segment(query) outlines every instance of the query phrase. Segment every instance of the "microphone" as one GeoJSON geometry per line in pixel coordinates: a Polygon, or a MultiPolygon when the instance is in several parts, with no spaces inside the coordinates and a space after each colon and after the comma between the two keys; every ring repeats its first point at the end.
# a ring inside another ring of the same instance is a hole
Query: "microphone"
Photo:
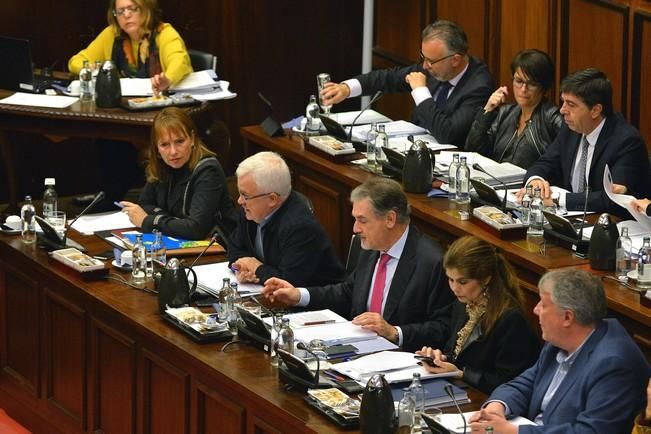
{"type": "Polygon", "coordinates": [[[453,388],[451,384],[447,384],[443,387],[445,391],[452,400],[454,403],[457,410],[463,421],[464,430],[463,433],[466,434],[467,430],[467,423],[464,415],[460,408],[460,407],[453,392],[453,388]]]}
{"type": "Polygon", "coordinates": [[[356,122],[367,109],[374,103],[381,98],[384,94],[382,90],[378,90],[374,95],[367,105],[364,107],[354,119],[349,128],[348,141],[352,141],[352,130],[356,122]]]}
{"type": "MultiPolygon", "coordinates": [[[[97,204],[97,203],[105,198],[105,194],[103,191],[99,191],[90,203],[77,215],[69,225],[69,228],[72,228],[75,222],[89,210],[97,204]]],[[[67,243],[67,231],[66,231],[63,238],[62,242],[65,247],[67,243]]]]}
{"type": "Polygon", "coordinates": [[[576,243],[576,247],[575,254],[580,257],[584,258],[587,256],[589,243],[583,242],[583,233],[585,220],[587,213],[588,199],[590,187],[586,185],[585,193],[583,214],[581,226],[578,232],[576,243]]]}
{"type": "Polygon", "coordinates": [[[209,244],[202,250],[198,256],[197,256],[189,267],[187,267],[191,269],[204,254],[209,248],[217,242],[218,234],[219,233],[214,233],[210,240],[209,244]]]}
{"type": "Polygon", "coordinates": [[[319,383],[320,367],[320,360],[314,352],[302,342],[298,342],[297,341],[296,348],[307,352],[315,358],[317,363],[316,366],[316,370],[314,378],[314,387],[318,387],[319,383]]]}
{"type": "Polygon", "coordinates": [[[506,184],[498,178],[493,175],[487,171],[478,163],[473,163],[472,168],[478,171],[482,172],[486,174],[491,178],[496,181],[501,185],[503,186],[504,190],[504,194],[502,206],[502,207],[505,211],[507,207],[507,198],[508,192],[506,184]]]}
{"type": "Polygon", "coordinates": [[[260,92],[258,92],[258,97],[266,104],[268,108],[270,113],[272,112],[272,105],[270,101],[260,92]]]}

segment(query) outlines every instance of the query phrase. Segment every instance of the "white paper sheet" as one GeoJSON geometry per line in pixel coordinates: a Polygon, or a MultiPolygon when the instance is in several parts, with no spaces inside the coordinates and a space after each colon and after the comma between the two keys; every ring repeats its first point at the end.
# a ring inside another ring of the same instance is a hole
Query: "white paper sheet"
{"type": "MultiPolygon", "coordinates": [[[[294,329],[305,327],[314,327],[318,325],[341,323],[349,322],[347,320],[329,309],[323,309],[325,310],[298,312],[285,315],[285,317],[289,318],[291,328],[294,329]]],[[[271,326],[273,322],[273,318],[267,317],[264,322],[271,326]]]]}
{"type": "Polygon", "coordinates": [[[52,108],[65,108],[75,103],[80,98],[55,95],[34,94],[30,93],[17,92],[12,95],[1,100],[0,103],[5,104],[9,104],[23,106],[28,106],[52,108]]]}
{"type": "MultiPolygon", "coordinates": [[[[458,413],[446,413],[441,415],[439,423],[452,432],[462,434],[464,431],[464,426],[463,421],[458,413]]],[[[535,423],[526,418],[522,417],[517,417],[508,421],[516,426],[527,425],[535,425],[535,423]]],[[[463,414],[467,422],[470,418],[470,417],[476,413],[474,410],[469,412],[464,412],[463,414]]],[[[467,427],[467,432],[471,432],[470,431],[469,423],[467,427]]]]}
{"type": "MultiPolygon", "coordinates": [[[[201,71],[193,72],[176,85],[171,87],[170,91],[186,93],[191,90],[205,92],[209,92],[221,85],[213,79],[217,77],[212,70],[201,71]]],[[[153,95],[150,78],[120,78],[122,97],[139,96],[149,96],[153,95]]]]}
{"type": "MultiPolygon", "coordinates": [[[[355,122],[356,125],[362,125],[374,123],[380,123],[391,122],[391,119],[376,111],[368,108],[355,122]]],[[[351,125],[353,121],[360,113],[360,111],[347,111],[349,112],[331,113],[330,117],[343,126],[351,125]]]]}
{"type": "Polygon", "coordinates": [[[295,339],[308,344],[311,340],[318,339],[323,340],[328,346],[332,345],[352,343],[369,339],[374,339],[378,336],[375,332],[364,329],[347,321],[342,323],[335,323],[303,327],[294,329],[295,339]]]}
{"type": "MultiPolygon", "coordinates": [[[[197,275],[198,283],[198,287],[211,295],[216,296],[223,285],[223,278],[230,278],[231,281],[237,281],[235,275],[228,266],[228,261],[216,263],[194,266],[193,269],[197,275]]],[[[238,291],[241,296],[260,294],[262,289],[262,284],[238,283],[238,291]]],[[[188,278],[192,279],[191,273],[188,278]]]]}
{"type": "MultiPolygon", "coordinates": [[[[389,137],[406,136],[411,134],[416,135],[428,134],[427,130],[412,123],[402,120],[394,121],[383,124],[385,127],[385,131],[389,137]]],[[[361,125],[353,127],[352,132],[352,137],[356,140],[365,141],[371,128],[371,125],[361,125]]]]}
{"type": "Polygon", "coordinates": [[[649,231],[651,231],[651,218],[644,213],[635,210],[631,203],[636,198],[632,196],[624,194],[617,194],[612,192],[613,184],[612,177],[608,165],[606,165],[603,178],[603,187],[611,201],[626,209],[635,219],[638,222],[649,231]]]}
{"type": "Polygon", "coordinates": [[[135,227],[135,225],[131,223],[127,215],[119,210],[114,212],[110,212],[93,214],[82,216],[76,221],[72,227],[79,232],[85,234],[89,235],[99,231],[102,231],[135,227]]]}

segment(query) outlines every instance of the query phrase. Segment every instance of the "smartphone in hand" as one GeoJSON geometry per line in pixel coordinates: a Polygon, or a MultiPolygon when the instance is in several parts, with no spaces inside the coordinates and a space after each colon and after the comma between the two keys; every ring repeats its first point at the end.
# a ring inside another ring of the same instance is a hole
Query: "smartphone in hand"
{"type": "Polygon", "coordinates": [[[432,367],[437,367],[437,366],[434,361],[431,357],[416,355],[413,357],[418,360],[422,363],[426,364],[432,367]]]}

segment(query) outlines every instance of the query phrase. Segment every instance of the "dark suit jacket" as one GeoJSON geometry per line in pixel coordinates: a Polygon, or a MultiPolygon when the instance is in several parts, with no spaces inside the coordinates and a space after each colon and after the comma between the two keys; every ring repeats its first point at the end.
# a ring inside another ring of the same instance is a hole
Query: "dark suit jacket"
{"type": "MultiPolygon", "coordinates": [[[[570,369],[543,413],[544,426],[519,426],[519,434],[544,433],[548,434],[599,433],[617,434],[630,433],[632,422],[636,414],[645,405],[647,380],[651,374],[651,370],[641,351],[632,340],[627,331],[614,319],[607,319],[600,322],[596,329],[584,345],[570,369]]],[[[497,388],[488,400],[501,400],[507,404],[513,416],[524,416],[533,421],[540,411],[541,402],[557,368],[556,356],[559,349],[546,343],[536,364],[512,381],[497,388]]]]}
{"type": "MultiPolygon", "coordinates": [[[[437,107],[433,98],[429,98],[414,108],[412,115],[412,122],[428,130],[440,143],[450,143],[463,149],[467,135],[477,111],[485,105],[494,88],[493,80],[486,65],[476,58],[471,56],[467,70],[449,97],[442,111],[437,107]]],[[[412,72],[423,72],[427,77],[427,86],[433,96],[441,83],[422,68],[422,64],[415,64],[407,67],[377,70],[356,77],[362,87],[363,94],[368,95],[372,94],[379,90],[390,92],[411,92],[411,88],[405,81],[405,76],[412,72]]]]}
{"type": "MultiPolygon", "coordinates": [[[[599,212],[608,212],[620,215],[629,215],[624,209],[610,201],[603,189],[603,176],[606,164],[608,164],[614,183],[627,185],[627,193],[636,197],[649,197],[649,161],[646,146],[638,131],[624,120],[620,114],[615,114],[607,118],[597,141],[590,167],[588,182],[590,189],[588,196],[588,210],[599,212]]],[[[540,159],[529,168],[525,177],[525,181],[532,176],[540,176],[554,185],[572,191],[571,183],[573,170],[581,139],[581,134],[572,131],[564,123],[557,137],[540,159]]],[[[566,197],[566,209],[571,210],[583,210],[585,193],[568,193],[566,197]]]]}
{"type": "MultiPolygon", "coordinates": [[[[345,270],[334,252],[328,236],[320,224],[301,198],[292,192],[287,199],[273,215],[263,230],[263,246],[264,258],[257,258],[263,263],[255,272],[261,283],[272,277],[282,278],[297,286],[319,285],[338,282],[345,278],[345,270]]],[[[254,246],[257,227],[255,222],[247,220],[243,210],[241,210],[237,227],[232,235],[228,253],[229,262],[233,262],[242,257],[257,257],[254,246]]]]}
{"type": "MultiPolygon", "coordinates": [[[[457,367],[464,370],[464,381],[485,393],[489,393],[498,386],[512,379],[534,364],[538,357],[541,345],[539,340],[521,309],[517,308],[510,308],[500,317],[488,334],[483,333],[476,339],[466,344],[455,361],[457,367]]],[[[452,308],[451,331],[450,337],[443,352],[448,355],[453,354],[456,343],[458,333],[468,320],[468,316],[465,309],[465,304],[455,300],[452,308]]]]}
{"type": "MultiPolygon", "coordinates": [[[[442,268],[442,251],[440,247],[417,230],[414,226],[410,226],[409,232],[403,252],[396,269],[388,294],[383,316],[389,324],[401,327],[403,335],[403,348],[407,351],[419,350],[423,345],[440,346],[447,339],[449,331],[449,305],[452,300],[452,294],[447,284],[447,280],[442,268]]],[[[357,266],[344,282],[323,287],[308,288],[310,295],[309,309],[330,309],[349,319],[367,311],[367,304],[373,272],[379,256],[379,251],[362,250],[357,266]]]]}

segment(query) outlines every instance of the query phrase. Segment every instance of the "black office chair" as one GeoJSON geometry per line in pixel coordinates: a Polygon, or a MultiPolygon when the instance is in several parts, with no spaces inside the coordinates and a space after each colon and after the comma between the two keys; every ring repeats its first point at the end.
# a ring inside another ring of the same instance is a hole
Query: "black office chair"
{"type": "Polygon", "coordinates": [[[200,50],[188,49],[188,53],[190,58],[192,67],[194,71],[208,70],[208,69],[216,71],[217,61],[217,57],[210,53],[205,52],[200,50]]]}
{"type": "Polygon", "coordinates": [[[306,196],[302,193],[299,192],[295,190],[293,190],[297,196],[301,199],[313,215],[315,211],[312,201],[306,196]]]}
{"type": "Polygon", "coordinates": [[[362,249],[361,245],[361,241],[359,235],[353,233],[351,240],[348,252],[346,263],[346,273],[349,275],[354,271],[357,265],[360,253],[362,249]]]}

